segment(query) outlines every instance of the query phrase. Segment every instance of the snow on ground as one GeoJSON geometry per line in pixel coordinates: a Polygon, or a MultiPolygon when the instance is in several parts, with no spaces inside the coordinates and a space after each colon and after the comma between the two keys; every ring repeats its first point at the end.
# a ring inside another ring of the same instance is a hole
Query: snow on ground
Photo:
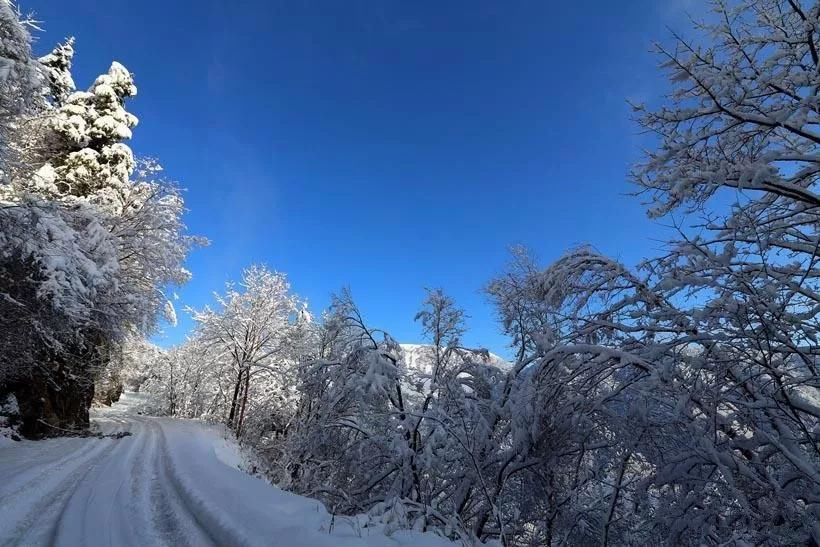
{"type": "Polygon", "coordinates": [[[61,438],[0,444],[0,545],[63,545],[67,546],[128,545],[198,545],[310,547],[373,547],[378,546],[451,547],[455,544],[433,535],[402,531],[386,536],[380,525],[368,525],[365,518],[331,517],[320,502],[280,490],[237,469],[244,463],[237,445],[225,439],[220,428],[193,421],[148,417],[137,414],[142,402],[138,394],[125,393],[120,403],[93,412],[95,424],[104,433],[130,431],[133,435],[122,438],[61,438]]]}

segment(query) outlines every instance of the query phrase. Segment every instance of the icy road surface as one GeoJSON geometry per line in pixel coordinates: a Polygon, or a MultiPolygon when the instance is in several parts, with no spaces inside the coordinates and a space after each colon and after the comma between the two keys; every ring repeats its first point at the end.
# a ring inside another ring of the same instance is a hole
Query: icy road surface
{"type": "Polygon", "coordinates": [[[130,431],[132,436],[121,438],[59,438],[36,442],[14,442],[4,438],[0,448],[0,545],[58,545],[62,546],[161,545],[233,545],[297,547],[373,546],[454,547],[452,543],[431,535],[406,532],[385,536],[379,526],[362,528],[363,520],[337,517],[333,522],[320,502],[285,492],[237,469],[240,459],[236,446],[222,438],[217,429],[198,422],[139,416],[134,410],[138,396],[126,393],[119,404],[95,413],[94,419],[104,433],[130,431]]]}

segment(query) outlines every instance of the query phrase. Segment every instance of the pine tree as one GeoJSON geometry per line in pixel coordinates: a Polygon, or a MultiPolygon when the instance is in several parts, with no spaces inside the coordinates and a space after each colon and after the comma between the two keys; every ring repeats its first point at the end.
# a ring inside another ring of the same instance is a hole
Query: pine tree
{"type": "Polygon", "coordinates": [[[74,38],[70,37],[63,43],[58,45],[49,54],[39,58],[42,69],[49,87],[49,92],[53,101],[57,105],[62,105],[71,94],[75,92],[76,88],[71,73],[71,69],[74,53],[74,38]]]}
{"type": "MultiPolygon", "coordinates": [[[[53,144],[50,157],[37,172],[33,180],[38,192],[53,197],[74,197],[93,203],[114,214],[121,213],[132,174],[136,165],[132,151],[123,141],[131,138],[131,129],[137,125],[137,118],[124,109],[124,100],[137,94],[131,74],[121,64],[114,62],[106,74],[99,76],[88,91],[71,93],[58,108],[48,123],[53,144]]],[[[69,89],[70,75],[66,76],[62,69],[70,65],[70,54],[73,50],[70,41],[47,57],[50,64],[51,93],[55,98],[61,96],[69,89]]]]}

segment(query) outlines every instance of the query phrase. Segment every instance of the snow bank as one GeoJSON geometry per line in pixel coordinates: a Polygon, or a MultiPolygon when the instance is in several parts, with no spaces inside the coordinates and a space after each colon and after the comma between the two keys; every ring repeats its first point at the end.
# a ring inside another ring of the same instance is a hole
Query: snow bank
{"type": "Polygon", "coordinates": [[[218,428],[191,421],[160,419],[170,478],[179,495],[203,527],[219,543],[235,545],[265,545],[273,542],[291,547],[401,546],[414,547],[451,547],[455,544],[437,536],[402,530],[386,537],[382,525],[370,523],[364,518],[332,517],[320,502],[281,490],[238,470],[243,461],[238,447],[222,437],[218,428]]]}

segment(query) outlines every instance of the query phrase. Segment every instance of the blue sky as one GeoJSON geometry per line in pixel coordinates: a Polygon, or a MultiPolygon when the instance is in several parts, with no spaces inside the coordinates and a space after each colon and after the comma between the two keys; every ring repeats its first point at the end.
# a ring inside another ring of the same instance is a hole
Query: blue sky
{"type": "MultiPolygon", "coordinates": [[[[368,321],[402,341],[419,342],[419,328],[412,320],[427,287],[443,287],[470,315],[468,342],[506,354],[491,307],[480,289],[505,266],[510,244],[526,244],[546,264],[571,246],[587,243],[630,264],[655,251],[661,228],[647,220],[639,202],[628,195],[627,171],[646,143],[630,120],[627,101],[656,99],[665,88],[649,49],[652,40],[667,38],[667,27],[687,30],[686,12],[701,6],[685,0],[504,2],[284,1],[245,1],[19,0],[43,22],[36,49],[43,54],[66,35],[76,36],[75,81],[83,89],[115,59],[134,72],[140,95],[127,106],[141,119],[131,144],[137,154],[159,158],[169,176],[185,187],[190,232],[208,237],[212,246],[194,251],[187,263],[195,278],[180,290],[177,305],[198,307],[255,261],[288,274],[295,291],[308,299],[315,312],[326,306],[330,293],[348,285],[368,321]]],[[[179,327],[166,327],[157,341],[166,346],[181,340],[192,324],[181,312],[179,327]]]]}

